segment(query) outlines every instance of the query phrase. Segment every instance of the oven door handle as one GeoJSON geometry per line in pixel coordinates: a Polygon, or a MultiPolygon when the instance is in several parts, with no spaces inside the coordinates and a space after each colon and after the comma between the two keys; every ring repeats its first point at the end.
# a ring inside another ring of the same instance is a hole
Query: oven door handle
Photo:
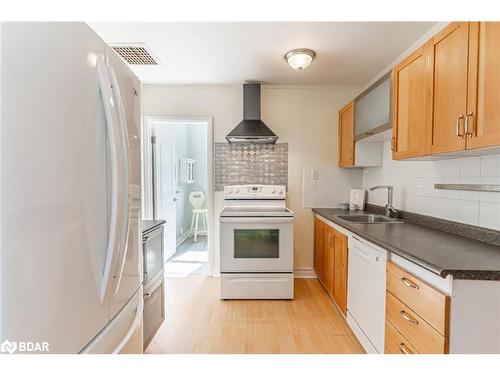
{"type": "Polygon", "coordinates": [[[293,217],[220,217],[220,223],[227,223],[248,224],[288,224],[293,222],[293,217]]]}

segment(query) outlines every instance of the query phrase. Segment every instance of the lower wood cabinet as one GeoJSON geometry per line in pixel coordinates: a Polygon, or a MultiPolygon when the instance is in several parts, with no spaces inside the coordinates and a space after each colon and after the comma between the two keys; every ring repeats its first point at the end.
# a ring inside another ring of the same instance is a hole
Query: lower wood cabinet
{"type": "Polygon", "coordinates": [[[316,217],[313,225],[315,225],[314,252],[314,269],[321,283],[345,316],[347,309],[347,283],[348,261],[348,244],[347,237],[343,234],[316,217]]]}
{"type": "Polygon", "coordinates": [[[347,294],[348,250],[348,237],[339,232],[336,232],[335,237],[335,244],[334,265],[335,263],[334,273],[333,298],[345,316],[347,311],[347,294]]]}
{"type": "Polygon", "coordinates": [[[442,354],[449,352],[449,297],[440,292],[413,275],[402,269],[392,262],[387,262],[387,271],[385,346],[387,353],[396,354],[442,354]]]}
{"type": "Polygon", "coordinates": [[[389,292],[386,293],[386,318],[404,338],[408,340],[420,353],[427,354],[442,354],[447,352],[447,339],[437,331],[414,311],[389,292]]]}
{"type": "Polygon", "coordinates": [[[316,218],[314,220],[314,270],[319,279],[322,280],[323,278],[324,248],[324,228],[325,224],[320,219],[316,218]]]}
{"type": "Polygon", "coordinates": [[[406,339],[401,335],[398,331],[390,322],[386,320],[385,333],[385,354],[419,354],[416,348],[406,339]]]}
{"type": "Polygon", "coordinates": [[[335,296],[334,295],[334,279],[336,270],[335,265],[335,254],[336,250],[335,245],[335,233],[329,226],[325,226],[324,237],[324,259],[323,276],[322,281],[325,288],[331,297],[335,296]]]}

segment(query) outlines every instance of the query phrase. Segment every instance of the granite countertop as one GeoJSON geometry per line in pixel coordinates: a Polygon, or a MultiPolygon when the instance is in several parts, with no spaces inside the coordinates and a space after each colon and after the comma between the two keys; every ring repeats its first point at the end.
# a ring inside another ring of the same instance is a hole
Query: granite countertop
{"type": "Polygon", "coordinates": [[[142,223],[142,234],[144,234],[166,223],[166,221],[164,220],[143,220],[142,223]]]}
{"type": "Polygon", "coordinates": [[[488,280],[500,280],[500,246],[468,238],[408,222],[387,224],[369,224],[348,222],[338,218],[337,215],[350,215],[369,214],[373,212],[359,211],[351,212],[347,210],[337,209],[315,208],[314,212],[355,234],[383,248],[415,263],[444,278],[450,274],[455,279],[488,280]]]}

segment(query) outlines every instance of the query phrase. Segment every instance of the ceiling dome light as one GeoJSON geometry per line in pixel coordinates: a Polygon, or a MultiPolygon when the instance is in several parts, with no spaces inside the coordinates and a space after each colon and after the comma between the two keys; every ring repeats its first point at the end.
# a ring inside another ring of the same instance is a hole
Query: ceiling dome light
{"type": "Polygon", "coordinates": [[[286,53],[285,58],[289,66],[296,70],[303,70],[309,66],[316,55],[315,51],[308,49],[303,48],[299,49],[295,49],[290,51],[286,53]]]}

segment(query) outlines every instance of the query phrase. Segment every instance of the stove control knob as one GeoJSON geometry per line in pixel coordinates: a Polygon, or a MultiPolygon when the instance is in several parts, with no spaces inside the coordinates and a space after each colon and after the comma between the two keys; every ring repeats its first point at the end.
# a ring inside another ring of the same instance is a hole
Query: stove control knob
{"type": "Polygon", "coordinates": [[[278,194],[283,195],[283,189],[280,189],[278,192],[278,194]]]}
{"type": "Polygon", "coordinates": [[[236,194],[239,193],[240,189],[239,191],[239,188],[236,188],[235,191],[236,194]]]}
{"type": "Polygon", "coordinates": [[[276,194],[276,189],[273,188],[272,190],[272,194],[276,194]]]}
{"type": "Polygon", "coordinates": [[[228,194],[232,194],[233,193],[233,189],[229,189],[228,192],[228,194]]]}

